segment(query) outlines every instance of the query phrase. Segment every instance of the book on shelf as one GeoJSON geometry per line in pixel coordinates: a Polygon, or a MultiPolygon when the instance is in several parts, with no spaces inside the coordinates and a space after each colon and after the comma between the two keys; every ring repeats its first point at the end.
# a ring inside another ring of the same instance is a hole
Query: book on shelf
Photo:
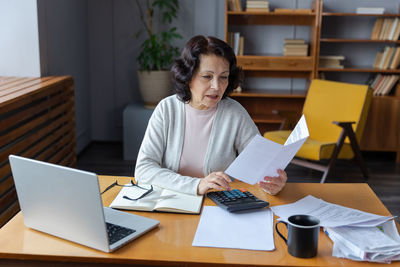
{"type": "Polygon", "coordinates": [[[228,32],[227,39],[227,43],[231,46],[234,51],[235,55],[243,55],[244,47],[244,37],[240,35],[240,32],[228,32]]]}
{"type": "Polygon", "coordinates": [[[371,36],[371,40],[377,40],[379,39],[380,31],[381,31],[384,20],[384,18],[377,18],[375,21],[374,25],[372,29],[371,36]]]}
{"type": "MultiPolygon", "coordinates": [[[[203,196],[185,194],[183,193],[161,188],[153,185],[153,192],[138,200],[130,200],[123,197],[126,196],[132,199],[138,198],[143,194],[143,190],[138,187],[123,187],[110,205],[111,208],[127,210],[148,211],[156,211],[169,212],[182,213],[199,214],[202,206],[203,196]]],[[[146,188],[150,188],[150,185],[142,184],[139,186],[146,188]]]]}
{"type": "Polygon", "coordinates": [[[344,66],[342,63],[342,61],[346,58],[342,55],[323,55],[319,56],[319,67],[324,68],[337,68],[341,69],[345,67],[344,66]]]}
{"type": "Polygon", "coordinates": [[[356,13],[359,14],[384,14],[385,8],[383,7],[357,7],[356,9],[356,13]]]}
{"type": "Polygon", "coordinates": [[[228,10],[231,11],[243,11],[241,4],[241,1],[239,0],[228,0],[228,10]]]}
{"type": "Polygon", "coordinates": [[[400,59],[400,49],[399,47],[385,46],[382,51],[377,52],[373,66],[374,68],[383,69],[396,69],[399,67],[400,59]]]}
{"type": "Polygon", "coordinates": [[[373,68],[377,68],[379,67],[379,63],[381,60],[383,53],[382,51],[379,51],[376,55],[373,65],[373,68]]]}
{"type": "Polygon", "coordinates": [[[397,69],[399,67],[400,61],[400,47],[396,47],[396,50],[395,50],[393,58],[389,67],[391,69],[397,69]]]}
{"type": "Polygon", "coordinates": [[[395,86],[399,79],[399,75],[391,75],[391,79],[390,80],[384,89],[382,89],[381,93],[380,91],[381,95],[389,95],[392,90],[395,86]]]}
{"type": "Polygon", "coordinates": [[[286,56],[307,56],[308,54],[308,44],[304,42],[306,41],[303,39],[286,39],[284,40],[283,55],[286,56]]]}
{"type": "Polygon", "coordinates": [[[398,81],[399,79],[399,75],[391,75],[377,74],[371,81],[370,79],[369,85],[373,90],[373,95],[377,96],[381,96],[390,94],[390,93],[398,81]]]}
{"type": "Polygon", "coordinates": [[[383,67],[387,57],[388,57],[390,47],[389,46],[385,46],[383,49],[381,58],[379,62],[378,61],[377,65],[379,69],[383,69],[383,67]]]}
{"type": "Polygon", "coordinates": [[[244,54],[244,38],[245,37],[241,36],[239,38],[239,44],[238,55],[241,56],[244,54]]]}
{"type": "Polygon", "coordinates": [[[233,41],[233,48],[235,55],[238,55],[239,51],[240,39],[240,33],[238,32],[234,32],[233,41]]]}
{"type": "Polygon", "coordinates": [[[395,17],[397,18],[377,18],[372,29],[371,36],[371,40],[398,40],[400,35],[400,22],[399,18],[395,17]]]}
{"type": "Polygon", "coordinates": [[[246,11],[267,12],[269,12],[269,2],[265,0],[247,0],[246,3],[246,11]]]}
{"type": "Polygon", "coordinates": [[[386,26],[383,30],[382,37],[383,40],[389,40],[390,32],[394,22],[394,19],[392,18],[387,18],[386,21],[387,21],[386,26]]]}
{"type": "Polygon", "coordinates": [[[394,47],[388,47],[386,56],[385,57],[383,62],[382,69],[387,69],[389,66],[393,57],[395,49],[394,47]]]}
{"type": "Polygon", "coordinates": [[[399,20],[397,17],[395,18],[391,21],[391,23],[389,27],[390,30],[388,31],[389,33],[387,37],[388,40],[393,40],[394,36],[398,23],[399,25],[399,20]]]}
{"type": "Polygon", "coordinates": [[[377,75],[370,77],[368,81],[367,82],[367,83],[372,89],[376,87],[377,82],[381,79],[382,79],[382,74],[377,74],[377,75]]]}

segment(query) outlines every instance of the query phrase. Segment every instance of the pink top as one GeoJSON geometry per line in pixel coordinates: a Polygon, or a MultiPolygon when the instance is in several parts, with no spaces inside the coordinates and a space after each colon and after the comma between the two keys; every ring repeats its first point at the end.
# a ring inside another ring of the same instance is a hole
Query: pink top
{"type": "Polygon", "coordinates": [[[181,155],[178,173],[185,176],[198,177],[204,177],[204,173],[203,169],[205,156],[209,141],[214,118],[216,113],[217,107],[212,108],[205,110],[199,110],[192,107],[188,104],[185,104],[185,123],[183,147],[182,153],[181,155]]]}

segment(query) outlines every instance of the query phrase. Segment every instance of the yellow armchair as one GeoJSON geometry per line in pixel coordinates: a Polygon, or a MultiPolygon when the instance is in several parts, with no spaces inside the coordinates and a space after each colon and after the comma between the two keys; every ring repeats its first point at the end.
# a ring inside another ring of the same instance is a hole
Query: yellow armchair
{"type": "MultiPolygon", "coordinates": [[[[303,109],[303,113],[306,119],[310,136],[300,149],[291,163],[318,170],[323,172],[321,183],[325,182],[325,180],[335,163],[337,158],[344,159],[351,159],[355,156],[366,179],[368,178],[368,173],[362,158],[358,145],[362,136],[372,96],[372,90],[366,85],[361,85],[346,83],[321,80],[316,79],[311,82],[303,109]],[[327,166],[314,162],[327,158],[329,162],[327,166]]],[[[277,143],[284,144],[291,131],[280,131],[266,132],[263,136],[277,143]]]]}

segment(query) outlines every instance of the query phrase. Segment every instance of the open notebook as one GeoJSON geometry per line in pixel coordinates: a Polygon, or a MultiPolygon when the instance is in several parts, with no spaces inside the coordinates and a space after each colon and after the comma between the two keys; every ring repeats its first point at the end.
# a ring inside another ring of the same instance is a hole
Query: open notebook
{"type": "MultiPolygon", "coordinates": [[[[153,185],[153,192],[138,200],[130,200],[123,197],[127,196],[132,199],[139,197],[144,191],[137,187],[123,187],[117,196],[110,205],[111,208],[130,210],[149,211],[159,211],[168,212],[185,213],[200,214],[203,196],[190,195],[170,190],[164,189],[153,185]],[[164,200],[163,197],[167,197],[164,200]]],[[[140,186],[149,189],[150,185],[141,184],[140,186]]]]}

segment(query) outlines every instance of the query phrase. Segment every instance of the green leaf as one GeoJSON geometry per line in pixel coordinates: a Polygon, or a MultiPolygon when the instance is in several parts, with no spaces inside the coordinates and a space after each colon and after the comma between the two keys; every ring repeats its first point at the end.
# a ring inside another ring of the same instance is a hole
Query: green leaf
{"type": "MultiPolygon", "coordinates": [[[[139,55],[137,58],[141,70],[160,70],[169,68],[174,58],[179,55],[179,48],[173,45],[175,39],[181,39],[182,37],[177,31],[177,27],[171,27],[173,28],[158,32],[149,32],[149,36],[141,45],[141,50],[139,55]]],[[[179,9],[179,0],[155,0],[153,1],[147,1],[148,4],[147,9],[152,17],[156,9],[160,14],[162,23],[172,23],[173,19],[177,17],[177,13],[179,9]]],[[[145,30],[140,30],[136,35],[137,37],[145,30]]],[[[143,1],[139,1],[143,6],[143,1]]],[[[153,17],[152,20],[158,19],[153,17]]],[[[148,20],[146,24],[150,24],[148,20]]],[[[148,19],[147,15],[145,19],[148,19]]]]}

